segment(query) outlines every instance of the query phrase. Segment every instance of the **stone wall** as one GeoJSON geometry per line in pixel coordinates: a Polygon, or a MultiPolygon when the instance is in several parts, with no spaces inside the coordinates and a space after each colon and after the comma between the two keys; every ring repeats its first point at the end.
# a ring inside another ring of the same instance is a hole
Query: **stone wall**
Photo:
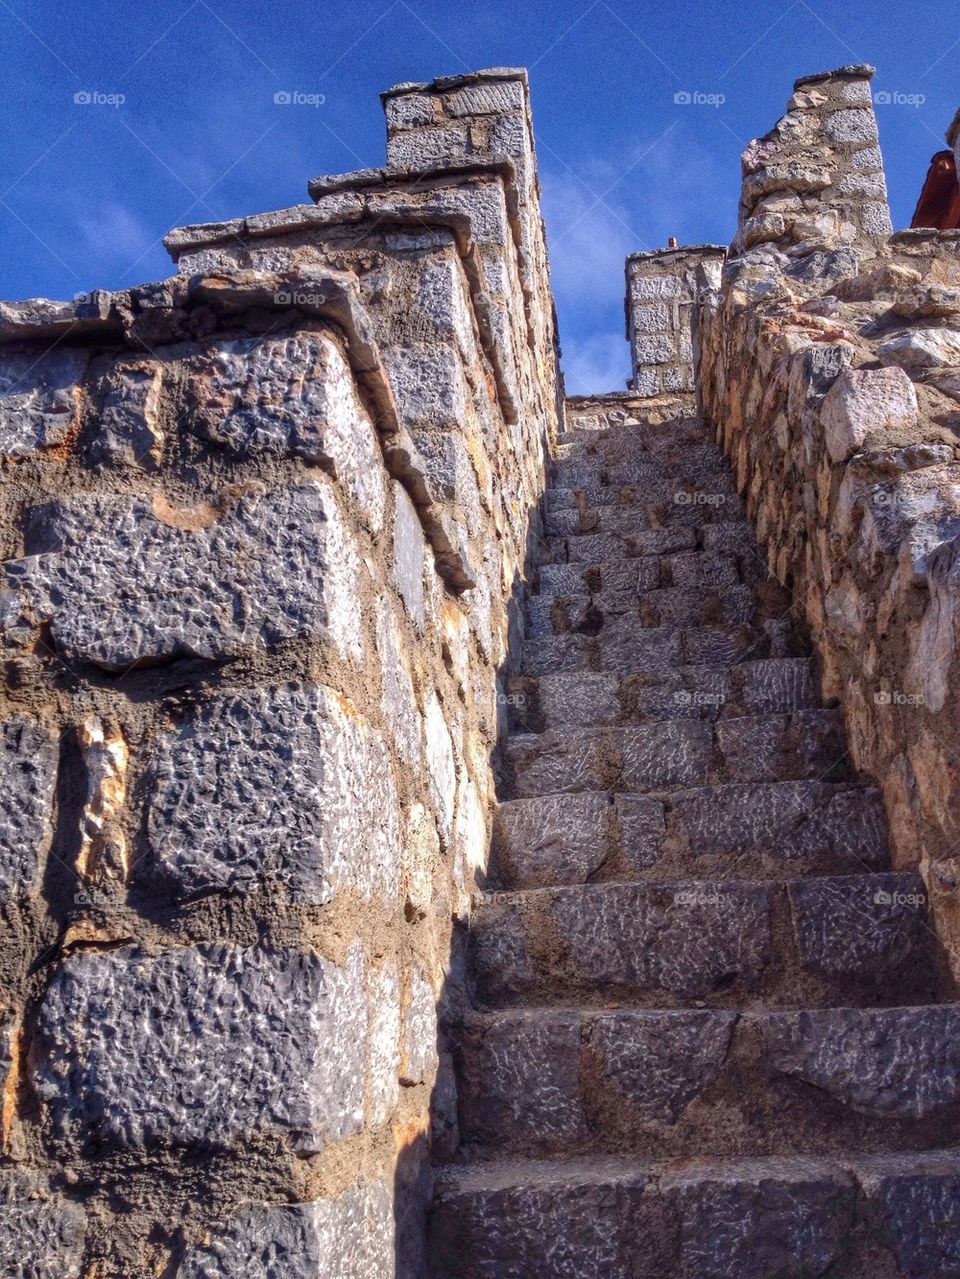
{"type": "Polygon", "coordinates": [[[824,694],[843,707],[855,767],[875,777],[884,794],[897,867],[918,867],[926,878],[936,927],[954,974],[960,973],[960,917],[958,913],[960,797],[957,781],[960,733],[960,232],[919,231],[885,236],[889,224],[867,68],[847,68],[799,82],[787,114],[772,133],[746,150],[740,228],[719,290],[702,308],[702,400],[732,461],[772,569],[787,586],[811,628],[821,661],[824,694]]]}
{"type": "Polygon", "coordinates": [[[40,1279],[262,1275],[264,1256],[282,1259],[283,1274],[348,1279],[417,1274],[430,1153],[447,1156],[456,1144],[456,1104],[441,1015],[459,996],[458,936],[486,862],[494,753],[522,617],[517,597],[538,534],[545,454],[558,429],[559,377],[524,76],[502,71],[389,93],[390,165],[310,184],[317,203],[170,234],[179,274],[159,283],[67,303],[0,304],[0,481],[3,485],[2,705],[0,1063],[3,1079],[0,1253],[40,1279]],[[419,113],[457,126],[426,130],[419,113]]]}
{"type": "Polygon", "coordinates": [[[634,253],[626,258],[626,335],[631,348],[632,376],[628,383],[630,389],[643,397],[684,395],[694,392],[694,348],[699,303],[719,285],[722,266],[726,251],[722,246],[701,245],[634,253]]]}

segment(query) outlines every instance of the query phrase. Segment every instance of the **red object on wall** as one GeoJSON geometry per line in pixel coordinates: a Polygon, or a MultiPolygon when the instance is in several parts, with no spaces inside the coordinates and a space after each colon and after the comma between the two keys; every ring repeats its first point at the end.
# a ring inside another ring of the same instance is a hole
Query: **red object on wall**
{"type": "Polygon", "coordinates": [[[953,151],[945,150],[934,154],[911,224],[912,228],[960,229],[960,185],[953,151]]]}

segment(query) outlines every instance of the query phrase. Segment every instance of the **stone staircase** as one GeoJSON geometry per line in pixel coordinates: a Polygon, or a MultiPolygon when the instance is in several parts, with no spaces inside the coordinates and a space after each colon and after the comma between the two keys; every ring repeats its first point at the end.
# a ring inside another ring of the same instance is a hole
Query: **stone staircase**
{"type": "Polygon", "coordinates": [[[476,908],[468,948],[473,1004],[457,1037],[461,1147],[457,1161],[440,1172],[431,1223],[431,1279],[754,1279],[960,1275],[960,1091],[960,1010],[942,984],[919,877],[890,871],[880,796],[851,769],[837,713],[820,704],[804,637],[790,618],[786,593],[768,578],[722,453],[695,417],[569,432],[559,448],[547,501],[549,556],[529,605],[523,672],[510,686],[514,730],[503,753],[493,853],[494,887],[476,908]]]}

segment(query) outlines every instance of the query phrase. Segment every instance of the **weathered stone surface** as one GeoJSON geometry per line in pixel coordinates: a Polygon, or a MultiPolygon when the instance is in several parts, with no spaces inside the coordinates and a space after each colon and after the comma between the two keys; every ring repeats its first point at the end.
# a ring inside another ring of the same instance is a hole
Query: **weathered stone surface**
{"type": "Polygon", "coordinates": [[[375,531],[382,525],[386,486],[381,450],[367,413],[361,403],[344,354],[329,333],[304,330],[287,336],[220,341],[189,361],[186,400],[189,423],[205,438],[241,456],[297,456],[312,464],[328,466],[375,531]]]}
{"type": "Polygon", "coordinates": [[[422,527],[412,502],[400,485],[392,484],[394,499],[393,543],[393,559],[391,579],[399,592],[409,615],[418,631],[422,631],[426,622],[426,595],[424,583],[426,544],[422,527]]]}
{"type": "Polygon", "coordinates": [[[409,986],[404,1004],[402,1042],[401,1081],[408,1085],[430,1082],[436,1072],[438,1064],[438,1034],[437,1001],[433,986],[425,972],[417,965],[411,971],[409,986]]]}
{"type": "Polygon", "coordinates": [[[367,1115],[368,1122],[374,1126],[380,1126],[389,1120],[398,1102],[400,1093],[401,1039],[401,1016],[399,980],[396,963],[391,960],[370,974],[369,984],[370,998],[370,1079],[371,1101],[367,1115]]]}
{"type": "Polygon", "coordinates": [[[78,496],[38,509],[32,518],[27,540],[28,558],[6,562],[6,580],[20,607],[33,621],[48,620],[55,646],[68,660],[85,659],[112,671],[189,656],[222,660],[252,649],[271,648],[284,640],[327,635],[340,653],[362,656],[357,579],[360,560],[328,484],[317,481],[272,490],[225,494],[193,507],[176,508],[159,495],[151,501],[124,495],[78,496]]]}
{"type": "Polygon", "coordinates": [[[0,900],[27,896],[38,888],[42,859],[47,850],[52,833],[53,801],[57,770],[57,740],[36,722],[24,716],[19,716],[2,723],[0,741],[0,900]]]}
{"type": "Polygon", "coordinates": [[[918,1120],[956,1107],[960,1093],[960,1005],[943,1005],[918,1008],[874,1009],[832,1009],[770,1015],[764,1022],[763,1031],[773,1069],[813,1085],[844,1105],[869,1116],[918,1120]]]}
{"type": "Polygon", "coordinates": [[[456,764],[451,736],[444,714],[444,710],[435,692],[431,692],[426,698],[425,713],[426,762],[431,796],[436,809],[441,834],[448,835],[452,826],[456,791],[456,764]]]}
{"type": "Polygon", "coordinates": [[[916,392],[908,375],[900,368],[873,370],[847,370],[842,373],[824,399],[821,414],[829,456],[833,462],[845,462],[874,433],[889,430],[907,431],[916,426],[919,414],[916,392]]]}
{"type": "Polygon", "coordinates": [[[736,1014],[720,1012],[654,1012],[636,1011],[596,1015],[587,1023],[587,1054],[595,1060],[602,1079],[634,1114],[647,1121],[668,1124],[675,1123],[686,1106],[716,1079],[726,1058],[736,1014]]]}
{"type": "Polygon", "coordinates": [[[529,887],[583,883],[602,863],[609,853],[608,835],[611,813],[610,797],[603,792],[564,795],[557,794],[500,804],[494,816],[492,853],[496,873],[511,885],[529,887]]]}
{"type": "Polygon", "coordinates": [[[398,346],[384,348],[382,355],[395,396],[400,419],[408,428],[437,427],[459,429],[466,416],[467,392],[464,381],[462,364],[452,348],[421,345],[417,347],[398,346]]]}
{"type": "Polygon", "coordinates": [[[915,952],[924,952],[928,931],[926,920],[926,896],[921,879],[911,873],[792,881],[787,887],[801,964],[832,976],[876,976],[904,965],[915,952]]]}
{"type": "Polygon", "coordinates": [[[93,461],[116,466],[155,467],[161,462],[165,435],[160,419],[163,378],[160,363],[146,361],[134,364],[118,363],[103,380],[99,389],[102,402],[97,421],[97,432],[91,446],[93,461]]]}
{"type": "Polygon", "coordinates": [[[67,445],[77,430],[80,408],[79,384],[89,359],[88,351],[59,346],[45,353],[27,352],[4,352],[0,365],[0,455],[17,458],[26,457],[39,451],[60,448],[67,445]]]}
{"type": "Polygon", "coordinates": [[[908,1157],[886,1156],[868,1162],[860,1178],[874,1217],[873,1223],[884,1233],[904,1274],[914,1279],[934,1279],[960,1269],[960,1169],[950,1156],[932,1154],[908,1157]]]}
{"type": "Polygon", "coordinates": [[[388,751],[381,735],[371,728],[344,697],[321,685],[287,685],[215,700],[160,739],[153,772],[155,778],[148,819],[148,836],[155,864],[184,896],[214,890],[250,893],[279,880],[295,896],[320,905],[330,900],[338,890],[351,889],[366,900],[376,895],[391,901],[399,891],[401,835],[399,801],[388,751]]]}
{"type": "Polygon", "coordinates": [[[706,780],[712,749],[712,733],[709,725],[697,720],[680,720],[649,724],[643,727],[613,730],[611,735],[620,747],[621,773],[623,788],[640,792],[670,786],[691,786],[706,780]]]}
{"type": "Polygon", "coordinates": [[[30,1175],[7,1169],[0,1178],[0,1256],[3,1260],[4,1270],[12,1279],[80,1279],[86,1219],[81,1206],[54,1194],[38,1180],[30,1175]]]}
{"type": "Polygon", "coordinates": [[[730,1168],[711,1171],[695,1169],[665,1177],[662,1191],[675,1202],[681,1219],[679,1275],[684,1279],[762,1279],[775,1275],[807,1279],[824,1274],[843,1252],[854,1208],[854,1185],[846,1174],[800,1160],[738,1162],[730,1168]]]}
{"type": "Polygon", "coordinates": [[[907,368],[937,368],[960,365],[960,333],[947,328],[913,328],[877,344],[877,352],[886,363],[902,365],[907,368]]]}
{"type": "Polygon", "coordinates": [[[376,623],[376,641],[382,680],[381,708],[402,759],[416,772],[421,766],[423,751],[423,737],[422,720],[405,649],[404,639],[394,608],[384,596],[378,601],[376,623]]]}
{"type": "Polygon", "coordinates": [[[285,1137],[300,1154],[308,1154],[361,1129],[367,1054],[367,1001],[362,950],[356,942],[344,967],[338,967],[315,954],[221,945],[171,949],[152,956],[131,947],[68,957],[58,968],[44,998],[31,1054],[31,1081],[60,1138],[79,1149],[89,1143],[140,1150],[160,1144],[211,1150],[229,1149],[253,1134],[285,1137]]]}
{"type": "Polygon", "coordinates": [[[385,1181],[352,1186],[336,1198],[322,1199],[302,1204],[248,1204],[214,1229],[209,1239],[193,1245],[177,1272],[177,1279],[315,1279],[321,1275],[329,1279],[391,1279],[395,1275],[396,1258],[392,1187],[385,1181]]]}
{"type": "Polygon", "coordinates": [[[559,674],[541,679],[538,685],[539,708],[548,728],[557,728],[615,723],[619,717],[620,708],[616,676],[602,673],[584,672],[576,675],[559,674]]]}

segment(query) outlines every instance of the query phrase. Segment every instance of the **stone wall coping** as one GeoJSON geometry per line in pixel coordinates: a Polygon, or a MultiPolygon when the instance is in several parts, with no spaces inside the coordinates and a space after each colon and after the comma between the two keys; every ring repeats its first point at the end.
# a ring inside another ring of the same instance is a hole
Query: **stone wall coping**
{"type": "MultiPolygon", "coordinates": [[[[508,156],[478,161],[444,161],[426,168],[410,168],[397,166],[363,169],[311,179],[308,188],[314,199],[348,190],[365,190],[415,181],[424,183],[422,190],[432,189],[429,185],[457,177],[491,176],[501,179],[507,187],[515,183],[515,168],[508,156]]],[[[325,225],[343,218],[332,218],[313,204],[302,203],[293,206],[218,222],[192,224],[171,228],[162,242],[175,261],[182,251],[222,242],[246,235],[251,237],[294,233],[310,225],[325,225]]]]}
{"type": "Polygon", "coordinates": [[[876,68],[868,64],[847,64],[831,70],[805,75],[797,79],[794,83],[795,91],[806,85],[822,82],[833,79],[872,79],[876,72],[876,68]]]}
{"type": "Polygon", "coordinates": [[[696,244],[692,245],[679,245],[674,248],[667,247],[658,249],[634,252],[627,255],[626,262],[630,262],[646,260],[669,256],[691,254],[703,256],[715,254],[725,256],[727,252],[727,246],[715,244],[696,244]]]}
{"type": "Polygon", "coordinates": [[[494,81],[518,80],[528,87],[529,81],[527,69],[523,67],[490,67],[450,76],[437,77],[430,81],[414,82],[401,82],[389,87],[380,93],[381,102],[385,103],[388,98],[402,94],[418,92],[445,92],[471,84],[494,81]]]}
{"type": "Polygon", "coordinates": [[[946,132],[946,140],[950,146],[954,146],[960,135],[960,110],[959,108],[946,132]]]}

